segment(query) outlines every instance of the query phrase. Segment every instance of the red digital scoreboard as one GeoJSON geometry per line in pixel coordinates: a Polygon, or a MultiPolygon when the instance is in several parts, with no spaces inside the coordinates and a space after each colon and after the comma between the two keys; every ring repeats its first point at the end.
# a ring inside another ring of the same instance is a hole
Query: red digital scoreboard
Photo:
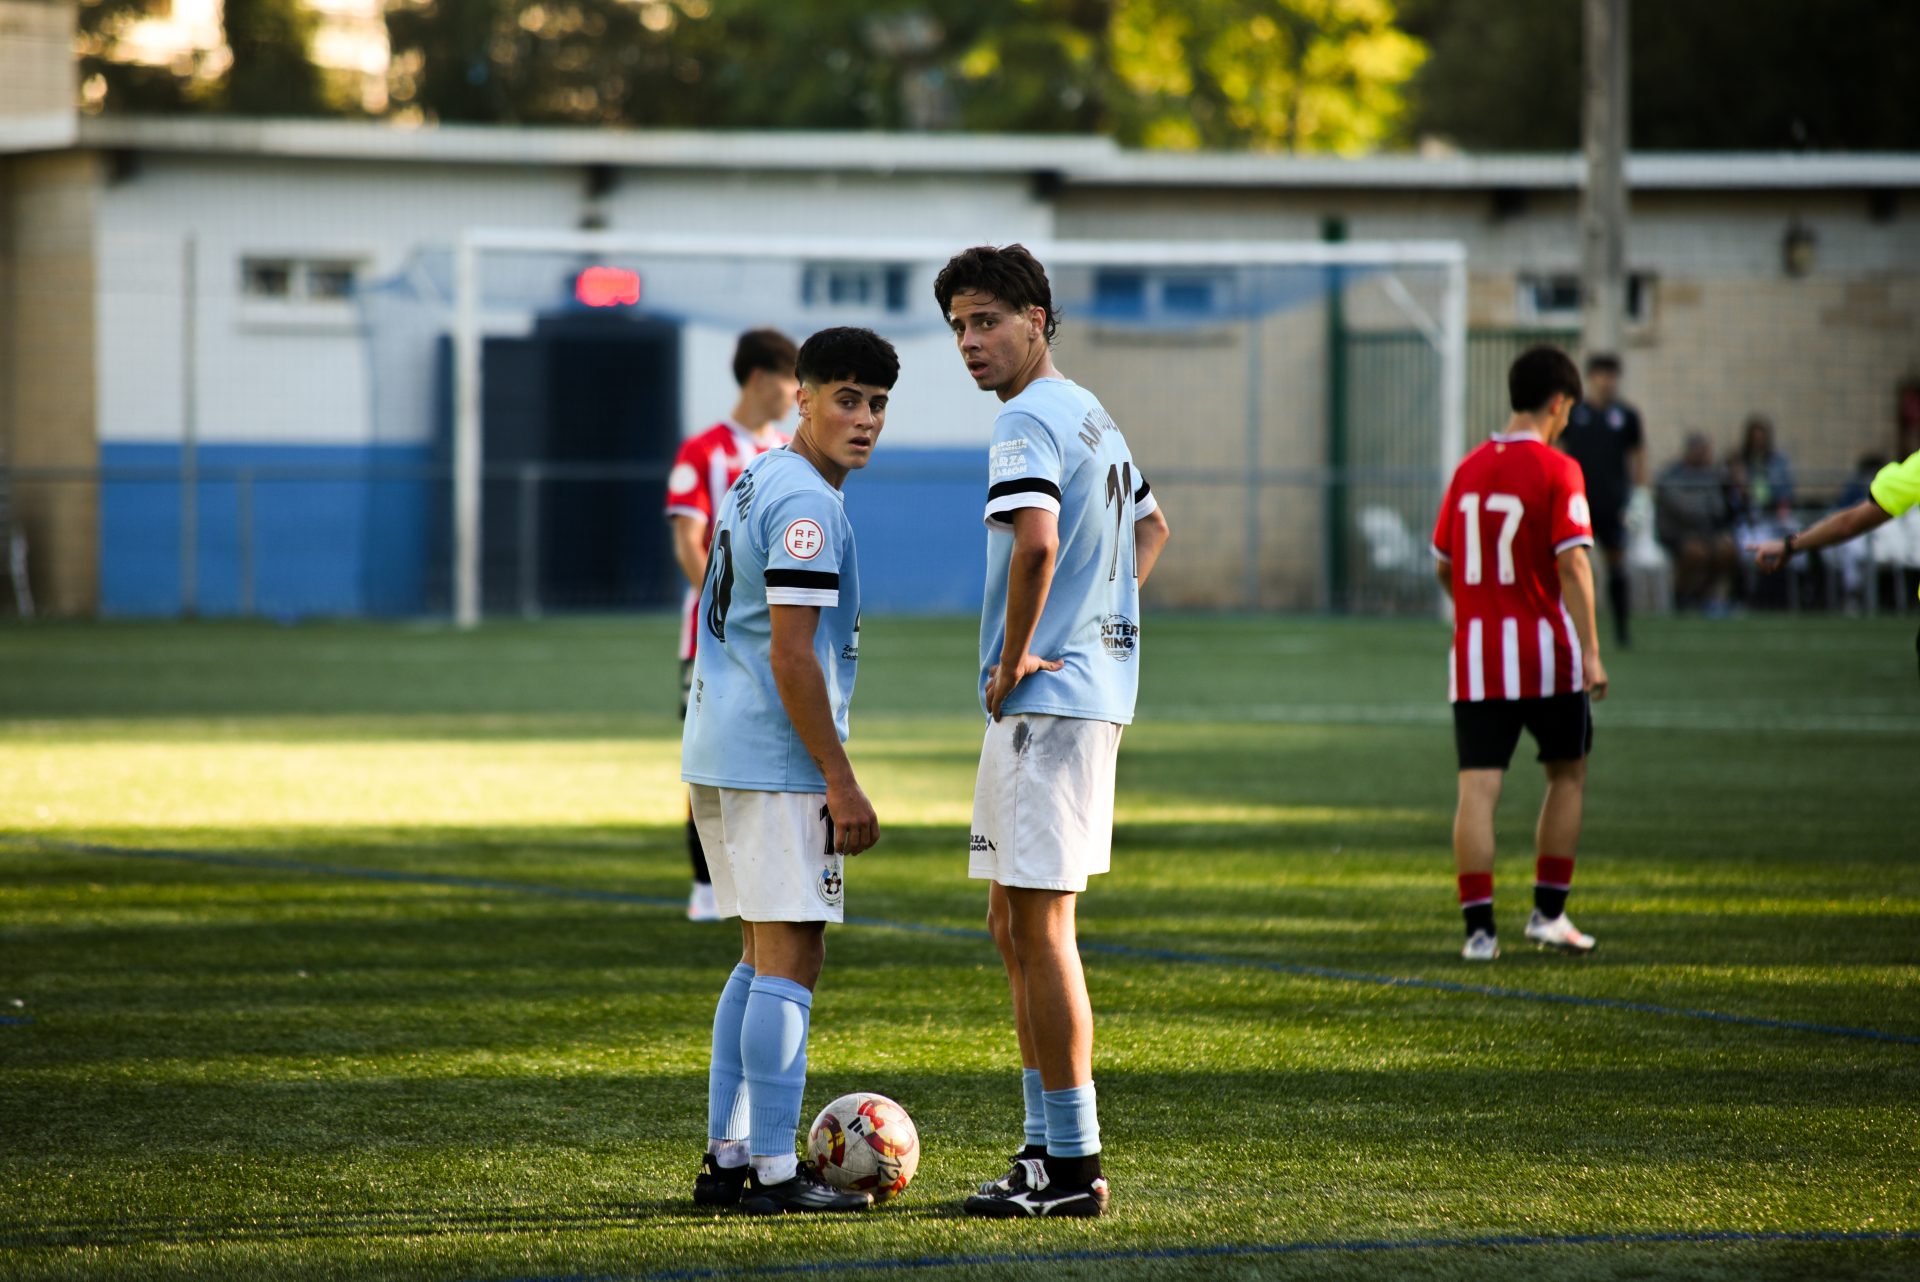
{"type": "Polygon", "coordinates": [[[601,308],[636,305],[640,300],[641,284],[639,273],[631,270],[608,266],[592,266],[582,270],[576,277],[574,291],[577,301],[588,307],[601,308]]]}

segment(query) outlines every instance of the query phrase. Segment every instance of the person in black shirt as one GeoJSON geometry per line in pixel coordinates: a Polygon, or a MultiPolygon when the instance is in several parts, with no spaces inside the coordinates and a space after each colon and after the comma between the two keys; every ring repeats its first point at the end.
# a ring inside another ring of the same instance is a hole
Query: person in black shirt
{"type": "Polygon", "coordinates": [[[1634,488],[1646,485],[1644,438],[1640,414],[1616,395],[1622,366],[1619,357],[1610,353],[1595,353],[1587,360],[1586,400],[1573,409],[1560,446],[1582,466],[1595,538],[1605,554],[1608,597],[1618,644],[1629,645],[1629,593],[1626,573],[1627,535],[1624,517],[1634,488]]]}

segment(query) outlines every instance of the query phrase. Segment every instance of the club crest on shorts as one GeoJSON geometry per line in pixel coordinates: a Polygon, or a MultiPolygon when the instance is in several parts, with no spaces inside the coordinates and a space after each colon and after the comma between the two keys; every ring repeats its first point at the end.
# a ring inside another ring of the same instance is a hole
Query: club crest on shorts
{"type": "Polygon", "coordinates": [[[1131,661],[1137,650],[1139,628],[1131,619],[1119,614],[1109,614],[1101,620],[1101,638],[1103,646],[1108,656],[1122,662],[1131,661]]]}
{"type": "Polygon", "coordinates": [[[842,856],[834,855],[829,858],[816,883],[816,887],[824,903],[831,907],[839,907],[843,900],[844,882],[842,868],[842,856]]]}

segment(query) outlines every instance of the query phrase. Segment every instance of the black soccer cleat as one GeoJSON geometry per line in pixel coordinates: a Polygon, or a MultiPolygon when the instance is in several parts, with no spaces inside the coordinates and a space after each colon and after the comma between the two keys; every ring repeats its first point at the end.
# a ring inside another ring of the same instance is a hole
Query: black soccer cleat
{"type": "Polygon", "coordinates": [[[741,1194],[740,1207],[746,1214],[761,1215],[821,1212],[856,1212],[869,1210],[874,1203],[869,1193],[835,1189],[821,1180],[811,1167],[802,1164],[791,1179],[771,1185],[763,1184],[756,1178],[750,1179],[741,1194]]]}
{"type": "Polygon", "coordinates": [[[751,1171],[750,1163],[735,1167],[720,1167],[714,1154],[708,1152],[703,1157],[701,1168],[695,1180],[693,1198],[698,1205],[729,1206],[738,1204],[751,1171]]]}
{"type": "Polygon", "coordinates": [[[1096,1177],[1088,1187],[1069,1188],[1051,1184],[1043,1159],[1016,1159],[1014,1170],[1000,1180],[989,1182],[1000,1187],[968,1197],[962,1206],[967,1215],[988,1218],[1096,1218],[1105,1213],[1109,1198],[1107,1180],[1096,1177]]]}
{"type": "Polygon", "coordinates": [[[979,1182],[978,1192],[983,1195],[1011,1192],[1015,1186],[1014,1181],[1021,1178],[1021,1160],[1030,1158],[1043,1160],[1046,1154],[1045,1147],[1028,1146],[1009,1157],[1009,1167],[1007,1171],[995,1179],[979,1182]]]}

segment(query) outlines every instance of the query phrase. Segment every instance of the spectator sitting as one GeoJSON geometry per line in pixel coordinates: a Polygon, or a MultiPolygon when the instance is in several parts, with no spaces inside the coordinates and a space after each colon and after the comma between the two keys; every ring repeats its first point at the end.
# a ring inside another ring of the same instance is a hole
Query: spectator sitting
{"type": "Polygon", "coordinates": [[[1775,448],[1772,424],[1764,415],[1750,415],[1744,426],[1742,445],[1730,461],[1729,471],[1737,491],[1738,521],[1744,527],[1742,535],[1750,535],[1754,540],[1776,537],[1778,531],[1793,528],[1794,484],[1789,460],[1775,448]]]}
{"type": "Polygon", "coordinates": [[[1657,538],[1673,560],[1676,604],[1681,608],[1702,607],[1712,616],[1726,613],[1729,588],[1739,560],[1731,530],[1734,516],[1726,472],[1715,464],[1712,444],[1704,434],[1696,432],[1687,435],[1684,453],[1661,472],[1655,486],[1655,525],[1657,538]]]}

